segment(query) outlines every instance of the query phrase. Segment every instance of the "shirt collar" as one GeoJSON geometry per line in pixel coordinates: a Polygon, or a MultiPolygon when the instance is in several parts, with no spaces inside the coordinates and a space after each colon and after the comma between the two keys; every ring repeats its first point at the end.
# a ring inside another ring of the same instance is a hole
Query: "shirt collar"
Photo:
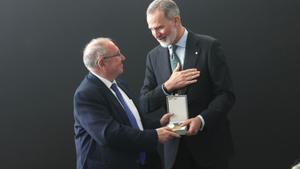
{"type": "MultiPolygon", "coordinates": [[[[186,28],[184,28],[184,34],[183,35],[176,44],[176,46],[178,46],[184,48],[186,47],[186,43],[188,35],[188,32],[186,28]]],[[[170,48],[171,45],[167,46],[170,48]]]]}
{"type": "Polygon", "coordinates": [[[186,43],[188,34],[188,32],[185,28],[184,33],[183,35],[176,44],[177,46],[185,48],[186,47],[186,43]]]}
{"type": "Polygon", "coordinates": [[[104,83],[106,87],[107,86],[109,89],[111,87],[113,83],[117,83],[116,82],[114,79],[113,82],[110,81],[101,76],[96,74],[97,73],[92,72],[90,72],[94,75],[104,83]]]}

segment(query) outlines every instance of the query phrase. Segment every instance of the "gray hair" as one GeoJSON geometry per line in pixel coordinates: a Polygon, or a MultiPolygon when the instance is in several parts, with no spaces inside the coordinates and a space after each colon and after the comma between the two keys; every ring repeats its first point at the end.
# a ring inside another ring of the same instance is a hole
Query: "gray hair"
{"type": "Polygon", "coordinates": [[[155,0],[148,6],[146,14],[148,14],[147,15],[152,13],[156,11],[156,10],[160,10],[165,13],[164,14],[167,19],[172,19],[176,16],[180,16],[180,11],[177,5],[174,1],[170,0],[155,0]]]}
{"type": "Polygon", "coordinates": [[[292,167],[292,169],[300,169],[300,161],[299,163],[292,167]]]}
{"type": "Polygon", "coordinates": [[[107,52],[104,45],[113,40],[110,39],[110,38],[99,37],[101,38],[92,39],[86,46],[83,52],[83,61],[85,66],[89,69],[89,68],[93,68],[97,66],[97,62],[100,56],[102,56],[106,55],[106,51],[107,52]]]}

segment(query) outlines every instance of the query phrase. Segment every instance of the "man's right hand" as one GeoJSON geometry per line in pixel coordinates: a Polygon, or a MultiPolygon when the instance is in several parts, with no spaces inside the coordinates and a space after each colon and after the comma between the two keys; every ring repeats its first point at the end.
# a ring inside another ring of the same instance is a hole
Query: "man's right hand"
{"type": "Polygon", "coordinates": [[[199,71],[195,68],[188,69],[180,71],[180,66],[181,65],[177,64],[176,68],[173,72],[169,79],[164,83],[164,86],[167,91],[166,92],[170,93],[176,90],[180,89],[189,85],[197,82],[197,79],[200,75],[200,71],[199,71]]]}
{"type": "Polygon", "coordinates": [[[158,128],[156,129],[158,137],[158,142],[162,144],[172,139],[176,138],[180,138],[180,135],[179,135],[172,131],[173,130],[168,127],[160,127],[162,128],[158,128]]]}

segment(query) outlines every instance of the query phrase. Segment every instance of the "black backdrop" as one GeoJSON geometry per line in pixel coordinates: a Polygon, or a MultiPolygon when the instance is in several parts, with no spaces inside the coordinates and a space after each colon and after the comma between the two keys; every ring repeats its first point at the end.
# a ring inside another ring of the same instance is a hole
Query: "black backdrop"
{"type": "MultiPolygon", "coordinates": [[[[0,0],[0,75],[1,79],[0,96],[0,169],[68,169],[75,168],[75,154],[73,138],[73,128],[72,99],[74,91],[83,77],[87,72],[82,63],[82,50],[85,44],[92,38],[102,36],[108,36],[117,41],[122,51],[127,57],[124,76],[137,96],[143,80],[145,58],[147,51],[157,44],[147,28],[145,17],[145,10],[151,0],[96,0],[77,1],[71,0],[0,0]]],[[[237,97],[237,101],[230,114],[234,139],[236,147],[236,156],[233,162],[233,168],[237,169],[270,168],[288,168],[300,155],[300,138],[299,134],[300,126],[299,120],[300,116],[298,107],[300,90],[298,57],[300,30],[300,0],[274,0],[270,1],[256,0],[247,1],[235,0],[228,0],[224,1],[214,0],[188,1],[176,0],[182,11],[183,24],[195,32],[214,36],[222,42],[234,82],[237,97]]]]}

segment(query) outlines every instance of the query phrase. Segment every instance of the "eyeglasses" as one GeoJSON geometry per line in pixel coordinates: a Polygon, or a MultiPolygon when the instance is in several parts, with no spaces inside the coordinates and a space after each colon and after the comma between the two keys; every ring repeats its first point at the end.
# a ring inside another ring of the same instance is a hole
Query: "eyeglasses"
{"type": "Polygon", "coordinates": [[[119,57],[124,56],[120,51],[120,49],[116,54],[109,56],[105,56],[102,58],[106,59],[114,57],[119,57]]]}

